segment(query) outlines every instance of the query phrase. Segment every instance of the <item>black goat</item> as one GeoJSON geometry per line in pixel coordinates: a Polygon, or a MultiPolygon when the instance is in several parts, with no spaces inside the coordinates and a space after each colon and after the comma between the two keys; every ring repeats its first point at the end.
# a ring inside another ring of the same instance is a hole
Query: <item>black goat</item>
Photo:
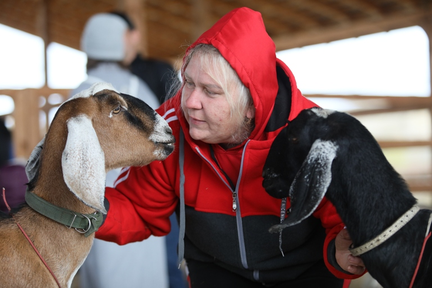
{"type": "MultiPolygon", "coordinates": [[[[356,118],[344,113],[316,108],[312,108],[301,112],[287,127],[282,130],[273,143],[263,170],[263,186],[270,195],[277,198],[290,197],[291,213],[280,225],[273,226],[269,231],[274,232],[297,223],[310,216],[325,196],[332,202],[341,218],[346,225],[354,246],[359,246],[373,239],[394,223],[402,215],[417,203],[405,182],[386,159],[378,143],[366,128],[356,118]]],[[[371,275],[385,288],[432,287],[432,245],[427,244],[421,254],[426,235],[429,231],[431,211],[422,209],[415,215],[413,219],[382,244],[360,256],[371,275]],[[422,253],[421,264],[415,274],[416,267],[422,253]]]]}

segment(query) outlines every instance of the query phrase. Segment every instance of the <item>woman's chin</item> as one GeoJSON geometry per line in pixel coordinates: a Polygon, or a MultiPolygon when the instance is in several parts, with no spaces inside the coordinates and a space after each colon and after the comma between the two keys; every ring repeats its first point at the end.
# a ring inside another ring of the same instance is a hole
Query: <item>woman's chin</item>
{"type": "Polygon", "coordinates": [[[190,129],[189,133],[192,139],[198,141],[202,141],[206,142],[204,140],[206,139],[205,134],[201,131],[197,129],[192,129],[194,128],[190,129]]]}

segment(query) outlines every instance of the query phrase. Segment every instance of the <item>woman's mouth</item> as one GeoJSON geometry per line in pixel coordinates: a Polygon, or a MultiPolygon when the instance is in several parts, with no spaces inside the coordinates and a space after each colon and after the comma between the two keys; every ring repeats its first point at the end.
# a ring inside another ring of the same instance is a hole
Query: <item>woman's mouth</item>
{"type": "Polygon", "coordinates": [[[189,116],[189,124],[198,125],[205,123],[205,121],[201,120],[198,119],[193,117],[189,116]]]}

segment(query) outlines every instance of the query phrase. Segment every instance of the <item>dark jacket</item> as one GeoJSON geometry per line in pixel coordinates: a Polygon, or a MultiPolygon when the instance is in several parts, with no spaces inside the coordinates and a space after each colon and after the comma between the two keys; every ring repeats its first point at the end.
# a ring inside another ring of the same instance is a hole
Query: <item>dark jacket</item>
{"type": "Polygon", "coordinates": [[[171,86],[173,81],[177,80],[174,69],[170,64],[160,60],[144,58],[140,55],[138,55],[131,64],[130,67],[131,72],[141,78],[150,88],[154,94],[158,97],[159,103],[163,103],[167,98],[171,86]]]}

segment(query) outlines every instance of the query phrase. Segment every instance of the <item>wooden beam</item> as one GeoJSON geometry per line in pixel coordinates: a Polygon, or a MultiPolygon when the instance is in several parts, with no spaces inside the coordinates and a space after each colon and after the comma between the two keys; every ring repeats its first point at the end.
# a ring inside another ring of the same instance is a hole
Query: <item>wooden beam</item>
{"type": "Polygon", "coordinates": [[[193,0],[193,6],[192,4],[193,14],[193,18],[192,37],[193,41],[194,41],[214,23],[209,23],[209,1],[207,0],[193,0]]]}
{"type": "Polygon", "coordinates": [[[422,11],[406,15],[399,14],[391,16],[375,21],[363,20],[364,21],[351,22],[347,21],[339,24],[325,27],[321,29],[319,28],[308,30],[303,32],[295,33],[288,35],[281,35],[273,37],[273,39],[276,45],[276,50],[278,51],[310,45],[329,42],[353,37],[357,37],[374,33],[412,26],[421,24],[428,15],[427,11],[422,11]]]}
{"type": "MultiPolygon", "coordinates": [[[[335,22],[345,22],[350,20],[347,14],[346,14],[341,11],[339,11],[335,5],[331,5],[318,1],[305,0],[301,1],[294,1],[290,2],[290,4],[300,10],[305,10],[310,12],[308,13],[313,13],[314,15],[323,17],[328,18],[335,22]]],[[[313,18],[319,18],[318,16],[313,18]]]]}
{"type": "Polygon", "coordinates": [[[347,110],[347,112],[354,116],[374,114],[402,111],[422,109],[432,109],[432,97],[425,97],[407,96],[403,97],[387,96],[372,96],[350,95],[336,95],[314,94],[305,94],[304,96],[308,98],[315,98],[338,99],[342,99],[352,101],[354,105],[359,107],[351,110],[347,110]]]}
{"type": "Polygon", "coordinates": [[[47,64],[47,48],[50,42],[50,37],[48,21],[49,16],[48,13],[48,0],[38,0],[38,6],[36,18],[36,31],[37,35],[41,37],[44,43],[44,86],[47,86],[48,81],[47,64]]]}
{"type": "Polygon", "coordinates": [[[379,144],[382,149],[387,148],[396,148],[413,147],[432,146],[432,141],[378,141],[379,144]]]}
{"type": "MultiPolygon", "coordinates": [[[[249,7],[258,11],[262,14],[265,24],[268,29],[267,24],[273,22],[278,23],[278,26],[283,25],[287,26],[281,31],[296,29],[307,29],[314,26],[319,25],[319,21],[313,17],[302,12],[300,7],[294,7],[293,3],[304,1],[305,0],[297,1],[286,1],[278,2],[280,1],[257,0],[252,1],[248,0],[238,0],[239,6],[245,6],[249,7]]],[[[223,9],[225,12],[230,10],[233,8],[228,6],[228,4],[225,4],[221,1],[217,1],[217,6],[224,5],[223,9]]]]}
{"type": "Polygon", "coordinates": [[[407,183],[411,192],[432,192],[432,186],[430,185],[422,185],[414,183],[410,183],[408,180],[407,183]]]}
{"type": "Polygon", "coordinates": [[[369,17],[377,19],[382,18],[382,16],[379,12],[379,10],[375,3],[370,1],[355,0],[351,0],[349,1],[344,1],[343,4],[354,9],[359,10],[366,14],[367,15],[369,15],[369,17]]]}
{"type": "Polygon", "coordinates": [[[432,178],[430,174],[426,174],[428,175],[419,175],[405,176],[404,178],[408,185],[411,192],[432,192],[432,187],[431,182],[432,184],[432,178]]]}
{"type": "Polygon", "coordinates": [[[403,96],[381,95],[368,95],[352,94],[348,95],[332,94],[304,94],[305,97],[320,98],[336,98],[352,100],[361,100],[382,99],[399,99],[400,101],[404,101],[408,102],[413,101],[427,102],[432,100],[430,97],[412,96],[403,96]]]}

